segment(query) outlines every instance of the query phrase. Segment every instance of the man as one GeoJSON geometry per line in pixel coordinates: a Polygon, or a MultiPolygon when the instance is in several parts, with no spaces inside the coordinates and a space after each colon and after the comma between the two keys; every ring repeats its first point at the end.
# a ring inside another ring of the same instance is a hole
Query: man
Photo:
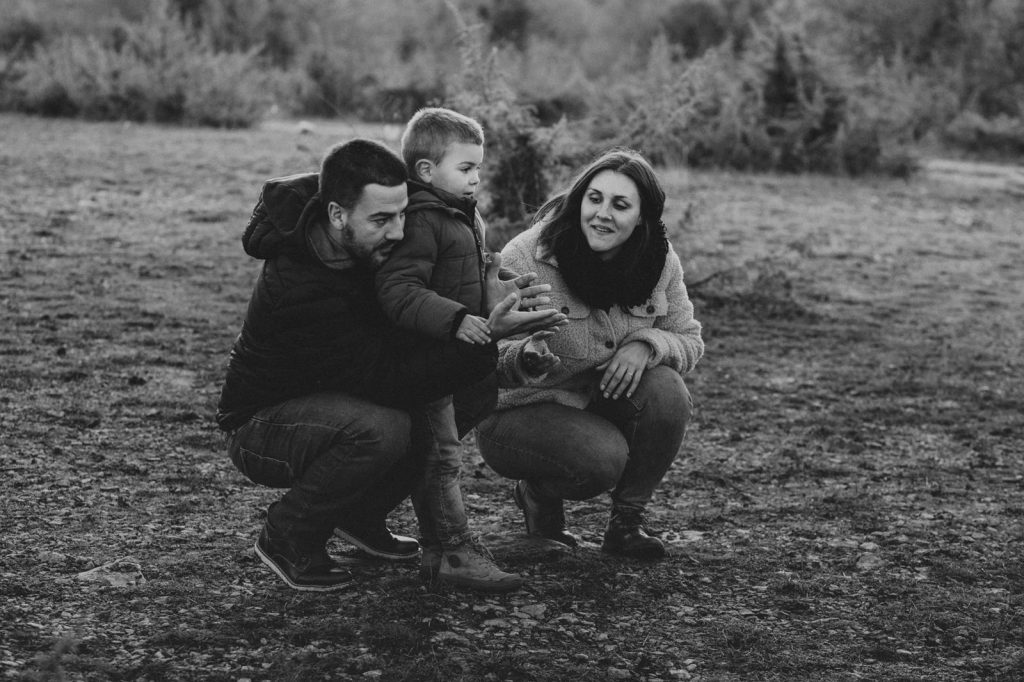
{"type": "MultiPolygon", "coordinates": [[[[493,375],[497,346],[431,339],[396,328],[388,322],[375,298],[374,274],[403,236],[407,173],[402,159],[383,145],[358,138],[330,149],[319,172],[267,181],[242,239],[246,253],[265,261],[232,353],[217,415],[219,426],[228,433],[228,449],[234,463],[252,482],[289,490],[271,506],[255,547],[258,557],[291,587],[298,590],[325,591],[345,588],[353,577],[328,557],[325,544],[333,532],[371,554],[390,559],[415,558],[419,549],[415,540],[392,535],[385,525],[386,516],[408,495],[419,472],[409,408],[473,386],[493,375]]],[[[516,309],[520,294],[532,306],[547,285],[530,286],[534,275],[524,275],[501,292],[520,287],[496,305],[489,319],[493,341],[508,335],[557,326],[565,317],[554,311],[522,312],[516,309]]]]}

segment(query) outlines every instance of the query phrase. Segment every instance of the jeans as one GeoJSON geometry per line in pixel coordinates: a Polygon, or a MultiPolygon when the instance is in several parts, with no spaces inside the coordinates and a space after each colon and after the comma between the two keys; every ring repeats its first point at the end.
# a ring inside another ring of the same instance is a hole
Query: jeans
{"type": "Polygon", "coordinates": [[[411,454],[410,417],[406,412],[382,406],[341,393],[318,393],[294,399],[259,411],[228,437],[228,451],[235,466],[253,482],[272,487],[289,489],[268,511],[268,522],[274,532],[300,545],[313,548],[322,547],[338,524],[352,527],[381,520],[409,495],[420,472],[420,466],[411,454]]]}
{"type": "Polygon", "coordinates": [[[461,464],[461,452],[451,395],[424,406],[424,415],[428,438],[425,444],[425,460],[423,474],[413,491],[412,500],[420,526],[421,542],[425,547],[440,545],[445,548],[451,548],[462,544],[471,539],[460,486],[461,464]]]}
{"type": "Polygon", "coordinates": [[[643,511],[678,453],[692,412],[692,399],[680,375],[668,367],[658,366],[645,371],[632,397],[615,400],[599,398],[583,409],[552,403],[537,403],[498,411],[487,418],[477,427],[477,441],[483,458],[490,467],[503,477],[526,480],[534,491],[547,498],[585,500],[610,490],[614,506],[643,511]]]}

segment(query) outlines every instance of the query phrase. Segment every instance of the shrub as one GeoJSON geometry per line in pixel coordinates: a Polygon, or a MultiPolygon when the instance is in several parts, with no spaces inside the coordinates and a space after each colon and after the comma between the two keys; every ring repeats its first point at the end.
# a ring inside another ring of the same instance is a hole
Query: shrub
{"type": "Polygon", "coordinates": [[[37,46],[30,57],[17,65],[18,74],[12,85],[14,105],[27,111],[47,115],[76,115],[94,119],[117,119],[176,122],[232,127],[249,125],[259,119],[271,103],[276,74],[259,69],[253,53],[218,53],[188,29],[163,6],[143,23],[122,25],[105,41],[93,36],[64,36],[50,43],[37,46]]]}
{"type": "Polygon", "coordinates": [[[1017,156],[1024,155],[1024,119],[1002,115],[989,119],[973,112],[962,112],[946,128],[944,132],[945,140],[967,151],[985,156],[1017,156]]]}
{"type": "Polygon", "coordinates": [[[853,101],[872,92],[866,83],[857,88],[847,72],[817,56],[799,35],[774,23],[754,33],[746,49],[737,55],[726,45],[708,51],[699,59],[685,63],[663,37],[652,46],[646,66],[631,83],[618,86],[594,118],[596,137],[638,148],[656,163],[724,167],[746,170],[797,172],[860,173],[884,169],[883,159],[890,145],[901,140],[912,114],[885,112],[887,118],[867,102],[853,101]]]}
{"type": "Polygon", "coordinates": [[[1016,0],[830,0],[828,4],[839,19],[829,33],[829,39],[862,64],[869,64],[879,59],[889,63],[898,58],[910,63],[916,72],[954,89],[960,109],[976,110],[988,119],[1003,114],[1010,117],[1024,115],[1024,5],[1016,0]]]}
{"type": "Polygon", "coordinates": [[[685,0],[672,6],[661,19],[661,24],[669,43],[682,45],[684,55],[691,59],[701,55],[709,49],[722,43],[727,38],[726,20],[722,8],[705,0],[685,0]]]}
{"type": "Polygon", "coordinates": [[[24,16],[14,16],[7,19],[4,24],[0,26],[0,53],[16,53],[29,50],[37,44],[42,42],[46,35],[43,26],[39,22],[24,16]]]}
{"type": "Polygon", "coordinates": [[[485,170],[483,174],[484,195],[481,209],[490,224],[488,247],[498,250],[513,236],[524,228],[532,214],[548,197],[552,182],[566,163],[571,163],[571,153],[558,145],[572,145],[567,128],[564,123],[549,128],[541,128],[531,107],[518,102],[496,62],[497,51],[487,51],[477,27],[468,26],[453,7],[459,22],[459,47],[461,55],[461,71],[448,83],[445,105],[478,120],[486,131],[485,170]]]}

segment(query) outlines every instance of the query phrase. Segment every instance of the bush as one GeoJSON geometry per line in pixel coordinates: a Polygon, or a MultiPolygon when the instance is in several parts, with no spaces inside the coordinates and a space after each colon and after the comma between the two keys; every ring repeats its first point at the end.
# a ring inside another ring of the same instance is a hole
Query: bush
{"type": "Polygon", "coordinates": [[[1024,119],[1002,115],[989,119],[973,112],[964,112],[955,118],[943,132],[946,141],[974,154],[1000,157],[1024,155],[1024,119]]]}
{"type": "MultiPolygon", "coordinates": [[[[762,171],[848,173],[854,174],[886,169],[885,156],[890,152],[901,158],[914,112],[881,110],[870,103],[869,96],[883,97],[890,93],[872,93],[868,81],[858,86],[843,69],[816,56],[800,35],[773,24],[754,33],[746,49],[737,55],[726,45],[708,51],[699,59],[685,63],[664,37],[652,46],[646,66],[631,83],[617,86],[593,120],[597,138],[639,149],[656,163],[762,171]]],[[[902,173],[908,160],[892,167],[902,173]]]]}
{"type": "Polygon", "coordinates": [[[919,74],[951,88],[956,95],[959,109],[976,110],[988,119],[1003,114],[1011,117],[1024,116],[1024,5],[1016,0],[830,0],[829,4],[839,19],[829,32],[829,37],[845,52],[862,64],[870,64],[879,59],[889,63],[896,59],[904,59],[919,74]]]}
{"type": "Polygon", "coordinates": [[[46,35],[43,27],[39,22],[24,16],[16,16],[7,18],[4,24],[0,26],[0,53],[16,53],[29,50],[37,44],[42,42],[46,35]]]}
{"type": "Polygon", "coordinates": [[[103,119],[172,122],[233,127],[252,125],[271,104],[277,74],[259,69],[253,53],[217,53],[162,7],[141,24],[124,24],[105,41],[93,36],[64,36],[48,44],[37,46],[30,57],[16,65],[17,73],[12,84],[14,107],[45,115],[75,115],[93,119],[103,119]]]}
{"type": "Polygon", "coordinates": [[[540,127],[531,106],[518,102],[496,62],[497,51],[488,52],[479,34],[479,28],[466,25],[459,16],[459,44],[462,68],[448,85],[445,105],[474,118],[482,124],[486,134],[485,152],[484,193],[481,209],[489,223],[489,248],[499,249],[513,236],[526,227],[532,214],[549,196],[552,184],[566,164],[573,164],[571,136],[564,122],[551,127],[540,127]]]}

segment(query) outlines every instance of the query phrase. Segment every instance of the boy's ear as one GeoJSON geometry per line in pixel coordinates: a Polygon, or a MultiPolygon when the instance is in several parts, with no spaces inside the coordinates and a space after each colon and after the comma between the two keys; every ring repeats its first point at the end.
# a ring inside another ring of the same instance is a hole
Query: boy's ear
{"type": "Polygon", "coordinates": [[[434,168],[434,164],[432,161],[425,159],[415,161],[414,168],[416,179],[422,182],[430,183],[432,176],[432,172],[434,168]]]}

